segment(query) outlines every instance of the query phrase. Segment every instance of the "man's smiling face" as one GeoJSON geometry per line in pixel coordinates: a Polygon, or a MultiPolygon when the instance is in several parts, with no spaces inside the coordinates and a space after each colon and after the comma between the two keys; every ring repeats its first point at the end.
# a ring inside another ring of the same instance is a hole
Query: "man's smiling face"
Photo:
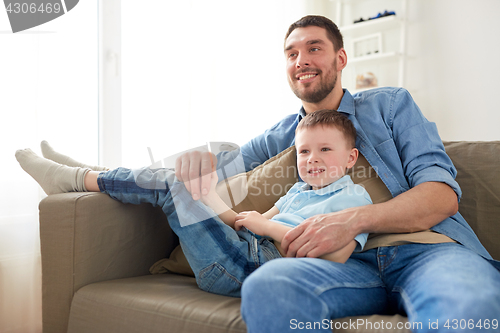
{"type": "Polygon", "coordinates": [[[286,69],[289,83],[292,90],[298,98],[308,103],[318,103],[325,99],[332,91],[335,87],[338,75],[336,53],[332,42],[328,39],[327,34],[325,29],[317,26],[310,26],[303,28],[296,28],[287,38],[285,44],[286,69]]]}

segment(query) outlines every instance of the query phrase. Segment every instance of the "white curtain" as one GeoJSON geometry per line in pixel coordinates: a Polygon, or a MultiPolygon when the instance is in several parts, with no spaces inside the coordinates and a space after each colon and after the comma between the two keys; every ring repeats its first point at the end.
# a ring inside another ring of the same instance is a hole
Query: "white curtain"
{"type": "Polygon", "coordinates": [[[59,18],[38,27],[12,35],[6,13],[0,9],[0,93],[1,128],[0,133],[0,189],[0,333],[18,333],[41,332],[41,271],[38,217],[38,202],[45,196],[35,181],[21,169],[14,156],[16,149],[31,148],[40,155],[39,142],[45,138],[55,147],[82,160],[97,163],[98,103],[98,90],[97,0],[80,1],[75,8],[59,18]]]}

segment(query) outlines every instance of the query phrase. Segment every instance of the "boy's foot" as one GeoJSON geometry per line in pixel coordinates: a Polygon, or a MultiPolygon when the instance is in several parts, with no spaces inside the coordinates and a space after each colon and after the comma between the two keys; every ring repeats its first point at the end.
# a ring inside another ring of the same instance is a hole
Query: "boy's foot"
{"type": "Polygon", "coordinates": [[[109,171],[109,168],[102,166],[97,166],[89,165],[79,162],[75,160],[70,157],[55,151],[49,144],[48,142],[44,140],[41,143],[42,156],[57,163],[68,166],[73,167],[89,168],[93,171],[109,171]]]}
{"type": "Polygon", "coordinates": [[[41,157],[37,155],[30,149],[25,149],[23,150],[18,150],[15,155],[22,168],[39,183],[42,188],[48,195],[53,194],[71,192],[82,192],[86,191],[84,184],[85,174],[91,170],[89,168],[71,167],[63,165],[41,157]]]}

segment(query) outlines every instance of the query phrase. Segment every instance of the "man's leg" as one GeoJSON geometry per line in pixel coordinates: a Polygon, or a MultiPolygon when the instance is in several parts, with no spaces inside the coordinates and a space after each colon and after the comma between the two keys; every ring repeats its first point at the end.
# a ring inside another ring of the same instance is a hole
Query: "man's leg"
{"type": "Polygon", "coordinates": [[[199,201],[194,201],[182,183],[176,181],[173,170],[163,169],[152,170],[148,168],[133,170],[119,168],[114,170],[100,174],[97,181],[101,191],[122,202],[135,204],[146,203],[161,207],[166,215],[170,226],[180,239],[180,243],[194,273],[200,288],[210,292],[232,296],[239,296],[242,282],[246,277],[263,263],[269,260],[280,256],[276,248],[266,239],[257,240],[254,236],[244,230],[236,231],[222,222],[213,211],[199,201]]]}
{"type": "Polygon", "coordinates": [[[243,284],[241,312],[249,333],[282,332],[293,332],[306,327],[308,332],[332,332],[330,320],[347,316],[379,314],[385,313],[387,302],[386,290],[377,272],[376,250],[372,250],[365,253],[355,254],[344,264],[313,258],[285,258],[273,260],[266,263],[246,279],[243,284]]]}
{"type": "Polygon", "coordinates": [[[387,278],[386,282],[392,291],[392,303],[401,310],[406,312],[409,320],[412,324],[414,332],[476,332],[480,331],[495,332],[500,332],[500,273],[485,259],[456,243],[434,244],[412,244],[389,248],[381,248],[378,256],[388,263],[383,273],[387,278]],[[387,258],[391,258],[390,264],[387,258]]]}

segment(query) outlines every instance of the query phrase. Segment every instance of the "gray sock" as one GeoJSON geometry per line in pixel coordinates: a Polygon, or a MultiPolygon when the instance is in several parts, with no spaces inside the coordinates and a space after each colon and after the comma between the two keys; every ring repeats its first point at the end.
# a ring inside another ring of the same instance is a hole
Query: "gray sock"
{"type": "Polygon", "coordinates": [[[15,155],[22,168],[38,182],[47,195],[53,194],[71,192],[83,192],[87,191],[84,184],[85,175],[91,170],[89,168],[71,167],[63,165],[41,157],[37,155],[30,149],[26,149],[22,150],[18,150],[15,155]]]}
{"type": "Polygon", "coordinates": [[[73,167],[89,168],[93,171],[109,171],[109,168],[102,166],[97,166],[89,165],[79,162],[75,160],[70,157],[55,151],[49,144],[45,139],[41,144],[42,155],[47,159],[51,160],[57,163],[68,166],[73,167]]]}

